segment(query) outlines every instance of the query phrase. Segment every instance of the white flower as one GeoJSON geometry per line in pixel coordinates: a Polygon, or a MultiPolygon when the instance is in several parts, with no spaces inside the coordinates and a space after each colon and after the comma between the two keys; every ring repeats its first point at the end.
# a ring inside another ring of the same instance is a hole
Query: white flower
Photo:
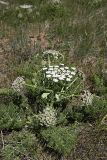
{"type": "Polygon", "coordinates": [[[58,79],[61,75],[59,74],[58,74],[56,75],[58,79]]]}
{"type": "Polygon", "coordinates": [[[60,72],[61,71],[60,68],[57,67],[53,68],[58,71],[56,72],[60,72]]]}
{"type": "Polygon", "coordinates": [[[65,71],[70,74],[72,72],[69,70],[65,71]]]}
{"type": "Polygon", "coordinates": [[[59,66],[57,65],[55,65],[54,68],[59,68],[59,66]]]}
{"type": "Polygon", "coordinates": [[[54,70],[54,71],[51,72],[52,75],[54,75],[58,72],[54,70]]]}
{"type": "Polygon", "coordinates": [[[73,75],[77,74],[75,72],[71,72],[72,76],[73,75]]]}
{"type": "Polygon", "coordinates": [[[72,70],[76,70],[76,68],[75,67],[71,67],[72,70]]]}
{"type": "Polygon", "coordinates": [[[53,71],[53,68],[49,68],[50,71],[53,71]]]}
{"type": "Polygon", "coordinates": [[[59,65],[64,67],[64,64],[61,64],[59,65]]]}
{"type": "Polygon", "coordinates": [[[53,74],[52,76],[53,78],[57,78],[60,77],[56,74],[53,74]]]}
{"type": "Polygon", "coordinates": [[[45,67],[41,70],[47,70],[47,68],[45,67]]]}
{"type": "Polygon", "coordinates": [[[49,66],[49,68],[53,68],[53,66],[49,66]]]}
{"type": "Polygon", "coordinates": [[[59,76],[59,80],[64,80],[64,77],[61,76],[60,78],[59,76]]]}
{"type": "Polygon", "coordinates": [[[70,69],[68,68],[70,67],[65,67],[66,70],[70,69]]]}
{"type": "Polygon", "coordinates": [[[61,66],[60,70],[64,71],[64,68],[62,67],[61,66]]]}
{"type": "Polygon", "coordinates": [[[46,74],[51,74],[51,71],[48,70],[47,72],[46,70],[46,74]]]}
{"type": "Polygon", "coordinates": [[[71,81],[71,79],[70,78],[66,78],[66,81],[71,81]]]}
{"type": "Polygon", "coordinates": [[[74,76],[70,75],[69,74],[68,78],[72,78],[74,76]]]}
{"type": "Polygon", "coordinates": [[[51,78],[53,76],[49,75],[46,75],[46,78],[51,78]]]}
{"type": "Polygon", "coordinates": [[[63,73],[64,74],[68,72],[65,70],[62,71],[63,73]]]}
{"type": "Polygon", "coordinates": [[[25,5],[20,5],[20,8],[27,9],[32,8],[32,5],[23,4],[25,5]]]}
{"type": "Polygon", "coordinates": [[[53,80],[54,82],[58,82],[58,79],[54,78],[53,80]]]}
{"type": "Polygon", "coordinates": [[[61,76],[63,79],[67,77],[66,76],[65,74],[61,74],[61,76]]]}
{"type": "Polygon", "coordinates": [[[67,76],[71,75],[69,73],[65,73],[66,77],[67,76]]]}
{"type": "Polygon", "coordinates": [[[58,73],[58,69],[56,68],[55,67],[53,71],[56,73],[58,73]]]}

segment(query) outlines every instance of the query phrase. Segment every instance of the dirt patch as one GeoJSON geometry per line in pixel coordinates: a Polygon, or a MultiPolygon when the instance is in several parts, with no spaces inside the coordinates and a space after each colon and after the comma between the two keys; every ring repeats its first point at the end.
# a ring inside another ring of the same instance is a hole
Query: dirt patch
{"type": "Polygon", "coordinates": [[[74,152],[67,160],[107,160],[107,131],[101,130],[100,130],[96,127],[90,126],[86,126],[82,131],[80,134],[78,143],[77,144],[76,148],[74,152]]]}
{"type": "Polygon", "coordinates": [[[12,64],[13,58],[11,50],[11,48],[10,43],[9,45],[10,39],[8,38],[1,38],[0,41],[0,87],[5,87],[9,86],[11,80],[13,75],[13,70],[11,70],[11,67],[10,69],[9,64],[12,64]]]}

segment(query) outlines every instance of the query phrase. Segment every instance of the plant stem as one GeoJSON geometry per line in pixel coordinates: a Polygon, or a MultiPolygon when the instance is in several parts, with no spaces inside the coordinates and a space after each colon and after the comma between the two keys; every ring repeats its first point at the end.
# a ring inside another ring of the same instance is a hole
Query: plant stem
{"type": "Polygon", "coordinates": [[[5,145],[4,142],[3,133],[1,129],[1,137],[3,148],[3,150],[5,145]]]}

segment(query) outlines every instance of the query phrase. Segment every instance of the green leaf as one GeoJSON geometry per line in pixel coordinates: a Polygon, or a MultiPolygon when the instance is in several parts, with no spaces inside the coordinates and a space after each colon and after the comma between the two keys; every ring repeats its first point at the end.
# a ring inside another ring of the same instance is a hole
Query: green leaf
{"type": "Polygon", "coordinates": [[[36,82],[36,79],[34,78],[33,77],[32,81],[35,85],[36,82]]]}

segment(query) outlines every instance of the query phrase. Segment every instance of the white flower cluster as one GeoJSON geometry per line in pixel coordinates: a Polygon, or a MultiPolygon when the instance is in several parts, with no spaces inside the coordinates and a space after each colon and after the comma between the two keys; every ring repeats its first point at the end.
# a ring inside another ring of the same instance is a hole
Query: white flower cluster
{"type": "Polygon", "coordinates": [[[52,55],[54,58],[58,59],[58,56],[61,55],[58,51],[54,50],[47,50],[43,52],[43,56],[47,56],[47,57],[52,55]]]}
{"type": "Polygon", "coordinates": [[[23,77],[17,77],[12,84],[12,89],[17,92],[20,92],[24,89],[25,81],[23,77]]]}
{"type": "Polygon", "coordinates": [[[43,113],[40,112],[38,115],[38,119],[39,119],[41,126],[45,126],[49,127],[50,126],[54,126],[56,123],[56,114],[55,110],[51,107],[46,107],[43,111],[43,113]]]}
{"type": "Polygon", "coordinates": [[[81,92],[81,96],[80,94],[83,105],[92,105],[92,102],[94,97],[92,93],[89,92],[91,91],[85,90],[84,90],[82,94],[81,92]]]}
{"type": "Polygon", "coordinates": [[[71,71],[69,68],[69,67],[64,66],[64,64],[60,64],[58,67],[58,65],[46,67],[42,67],[44,68],[42,69],[44,72],[46,78],[50,79],[55,82],[63,81],[67,81],[68,82],[72,81],[72,80],[76,74],[77,71],[75,67],[71,67],[71,71]]]}

